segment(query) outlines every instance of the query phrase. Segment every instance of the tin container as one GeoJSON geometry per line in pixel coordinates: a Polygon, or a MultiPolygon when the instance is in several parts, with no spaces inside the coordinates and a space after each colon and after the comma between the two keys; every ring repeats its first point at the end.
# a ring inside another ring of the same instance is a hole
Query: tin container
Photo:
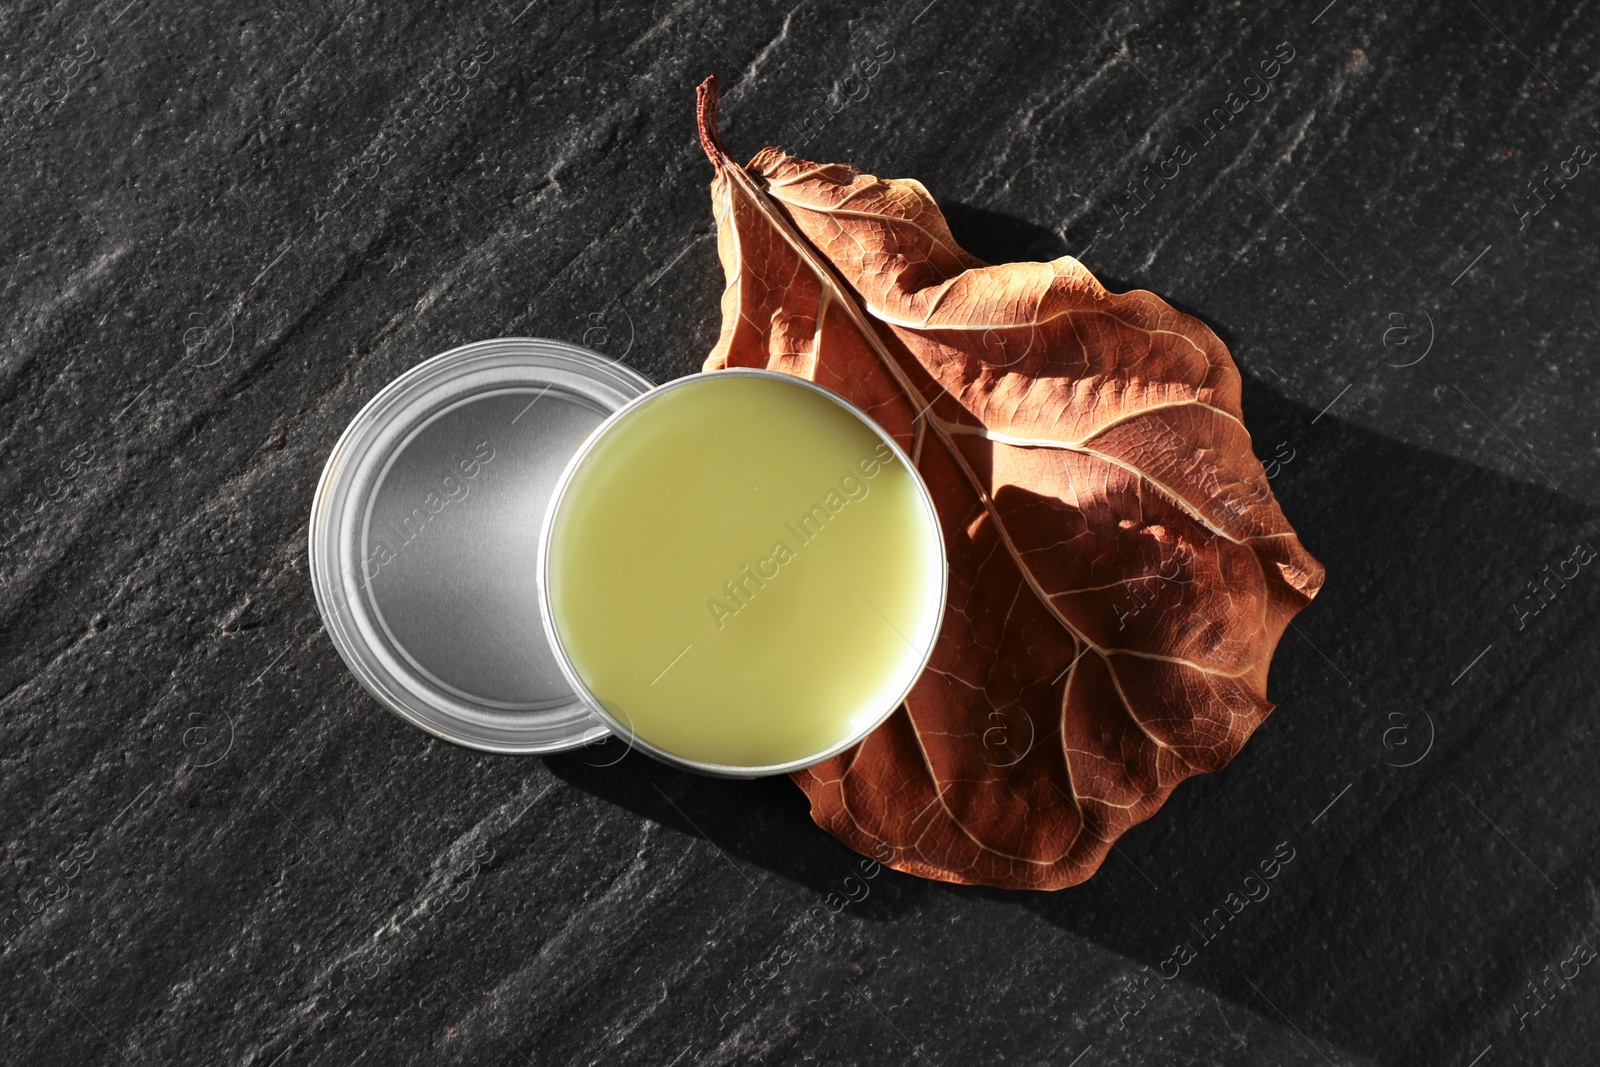
{"type": "Polygon", "coordinates": [[[697,383],[702,377],[697,375],[671,381],[633,400],[608,417],[573,454],[558,479],[541,531],[538,576],[545,640],[571,689],[584,701],[615,735],[661,761],[703,774],[725,777],[748,778],[790,773],[821,762],[859,743],[900,706],[927,664],[937,639],[947,593],[947,557],[941,527],[930,495],[909,457],[875,421],[842,397],[805,379],[759,369],[727,369],[715,372],[718,377],[743,376],[771,379],[811,391],[838,406],[865,427],[875,440],[885,445],[912,476],[921,520],[926,522],[938,555],[927,578],[936,595],[937,606],[931,610],[931,624],[914,637],[915,666],[898,692],[867,725],[824,749],[792,761],[760,766],[740,766],[702,762],[650,743],[630,726],[625,709],[599,699],[590,689],[565,647],[555,621],[549,577],[551,562],[551,532],[574,477],[591,452],[640,405],[697,383]]]}
{"type": "MultiPolygon", "coordinates": [[[[506,338],[464,345],[419,364],[382,389],[352,420],[329,457],[317,489],[310,520],[309,567],[318,609],[336,649],[363,686],[387,709],[433,735],[474,749],[513,754],[554,753],[614,735],[659,760],[701,773],[738,778],[787,773],[826,759],[858,743],[898,707],[932,654],[937,620],[914,650],[921,657],[902,690],[865,728],[806,758],[771,766],[733,766],[698,762],[651,744],[630,730],[626,714],[604,705],[588,688],[563,647],[550,611],[547,541],[552,521],[575,472],[599,440],[645,398],[685,386],[693,377],[659,386],[619,363],[574,345],[542,339],[506,338]]],[[[832,392],[800,379],[759,370],[725,370],[717,374],[766,376],[808,388],[851,413],[915,475],[910,459],[871,418],[832,392]]],[[[919,504],[937,539],[937,619],[942,617],[946,588],[945,548],[930,495],[919,478],[914,478],[919,504]]]]}
{"type": "Polygon", "coordinates": [[[318,608],[334,645],[357,678],[386,708],[431,734],[476,749],[505,753],[548,753],[576,747],[607,736],[607,726],[570,687],[544,637],[537,587],[538,533],[561,469],[588,434],[613,412],[651,388],[651,381],[621,364],[576,346],[543,339],[507,338],[469,344],[424,361],[386,386],[358,413],[333,448],[317,489],[310,520],[309,567],[318,608]]]}

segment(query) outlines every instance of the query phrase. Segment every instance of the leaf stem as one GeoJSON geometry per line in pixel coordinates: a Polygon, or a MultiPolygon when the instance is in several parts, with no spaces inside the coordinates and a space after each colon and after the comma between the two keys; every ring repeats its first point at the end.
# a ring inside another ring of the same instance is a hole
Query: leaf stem
{"type": "Polygon", "coordinates": [[[724,169],[728,162],[726,147],[721,140],[717,123],[717,115],[720,98],[720,89],[717,75],[711,74],[697,88],[697,127],[702,147],[710,161],[719,173],[724,169]]]}

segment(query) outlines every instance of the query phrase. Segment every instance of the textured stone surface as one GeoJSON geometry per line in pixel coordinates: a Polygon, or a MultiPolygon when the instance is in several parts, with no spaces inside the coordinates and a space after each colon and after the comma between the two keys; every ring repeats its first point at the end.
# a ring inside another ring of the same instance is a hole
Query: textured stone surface
{"type": "Polygon", "coordinates": [[[1593,1057],[1600,971],[1575,962],[1576,942],[1596,943],[1596,637],[1600,570],[1585,566],[1532,615],[1529,589],[1585,540],[1600,547],[1594,334],[1600,166],[1585,166],[1534,216],[1529,192],[1595,131],[1597,20],[1582,4],[1192,5],[1181,3],[778,7],[690,1],[649,5],[217,6],[70,2],[0,10],[6,208],[0,365],[0,746],[3,1058],[7,1063],[1079,1063],[1579,1063],[1593,1057]],[[694,370],[714,339],[720,278],[692,116],[692,85],[713,69],[724,77],[724,136],[743,155],[767,143],[926,182],[975,252],[994,259],[1078,254],[1113,287],[1150,287],[1218,328],[1247,374],[1246,413],[1286,510],[1330,578],[1280,652],[1271,691],[1280,708],[1227,771],[1188,784],[1085,886],[1049,896],[955,889],[889,874],[848,882],[858,858],[812,827],[792,785],[701,780],[601,748],[551,760],[484,757],[417,734],[363,695],[322,633],[306,578],[304,529],[314,482],[338,432],[370,394],[417,360],[466,340],[521,332],[582,341],[662,379],[694,370]],[[1208,943],[1198,929],[1284,841],[1295,858],[1208,943]],[[1184,143],[1193,155],[1141,201],[1128,191],[1184,143]],[[1168,986],[1152,978],[1184,938],[1198,947],[1168,986]],[[1268,83],[1244,80],[1283,43],[1294,52],[1268,83]]]}

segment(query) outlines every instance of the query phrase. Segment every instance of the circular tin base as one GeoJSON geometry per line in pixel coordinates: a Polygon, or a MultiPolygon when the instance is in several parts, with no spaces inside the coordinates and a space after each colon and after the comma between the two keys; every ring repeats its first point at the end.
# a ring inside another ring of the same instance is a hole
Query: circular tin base
{"type": "Polygon", "coordinates": [[[609,730],[628,745],[663,762],[702,774],[735,778],[751,778],[792,773],[824,761],[863,741],[903,703],[931,658],[942,624],[948,593],[948,555],[939,516],[928,488],[911,460],[886,430],[853,403],[814,382],[787,374],[753,368],[727,368],[712,373],[692,375],[663,384],[615,411],[570,454],[553,489],[540,534],[537,579],[546,644],[569,687],[586,701],[609,730]],[[926,581],[930,595],[926,617],[930,622],[910,639],[899,635],[912,649],[915,668],[904,671],[904,686],[892,700],[886,700],[872,721],[823,749],[786,762],[761,765],[740,765],[707,762],[689,757],[652,742],[635,729],[632,717],[620,704],[599,698],[590,688],[562,641],[548,576],[551,568],[550,537],[564,500],[583,461],[635,410],[677,390],[699,388],[713,381],[731,378],[767,379],[821,396],[851,416],[911,474],[921,518],[935,551],[926,581]]]}
{"type": "Polygon", "coordinates": [[[430,359],[395,379],[361,410],[335,445],[319,483],[310,519],[309,564],[317,605],[336,648],[360,681],[387,708],[434,735],[472,748],[503,753],[541,753],[573,748],[604,736],[609,730],[574,693],[547,641],[536,580],[543,520],[558,478],[581,442],[611,413],[651,388],[649,380],[621,364],[576,346],[540,339],[507,338],[469,344],[430,359]]]}

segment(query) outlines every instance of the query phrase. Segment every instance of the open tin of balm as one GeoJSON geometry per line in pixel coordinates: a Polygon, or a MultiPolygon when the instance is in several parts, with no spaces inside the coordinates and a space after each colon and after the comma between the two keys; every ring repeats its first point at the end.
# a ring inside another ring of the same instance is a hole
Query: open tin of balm
{"type": "Polygon", "coordinates": [[[791,772],[821,761],[860,741],[898,707],[927,663],[942,619],[946,589],[945,545],[929,492],[903,451],[865,414],[833,393],[804,380],[767,371],[732,369],[678,379],[637,398],[607,419],[572,457],[557,486],[541,537],[539,584],[547,637],[568,682],[618,734],[656,757],[702,773],[744,777],[791,772]]]}
{"type": "Polygon", "coordinates": [[[329,457],[311,517],[310,568],[319,609],[336,647],[363,685],[391,710],[437,736],[490,752],[554,752],[615,734],[650,755],[704,773],[746,777],[790,772],[821,761],[860,741],[900,705],[930,657],[944,608],[946,567],[942,533],[927,488],[895,441],[849,402],[810,382],[766,371],[730,370],[681,378],[658,388],[624,366],[574,346],[528,338],[468,344],[423,363],[387,386],[356,416],[329,457]]]}

